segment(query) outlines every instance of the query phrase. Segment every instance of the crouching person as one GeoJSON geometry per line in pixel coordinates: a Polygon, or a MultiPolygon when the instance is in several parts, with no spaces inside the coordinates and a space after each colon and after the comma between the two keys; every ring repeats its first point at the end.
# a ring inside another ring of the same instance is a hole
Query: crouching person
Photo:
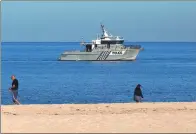
{"type": "Polygon", "coordinates": [[[142,102],[143,94],[142,93],[141,86],[142,85],[138,84],[135,89],[134,91],[134,95],[133,98],[134,96],[134,100],[137,104],[138,103],[142,102]]]}

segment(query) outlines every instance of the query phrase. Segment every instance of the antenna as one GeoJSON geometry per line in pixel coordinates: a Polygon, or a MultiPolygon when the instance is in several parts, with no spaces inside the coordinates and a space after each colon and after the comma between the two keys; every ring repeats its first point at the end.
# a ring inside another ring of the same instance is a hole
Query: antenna
{"type": "Polygon", "coordinates": [[[82,36],[82,40],[80,44],[80,45],[84,45],[85,43],[83,39],[83,38],[82,36]]]}
{"type": "Polygon", "coordinates": [[[100,22],[100,25],[102,25],[102,22],[100,22]]]}
{"type": "Polygon", "coordinates": [[[102,32],[104,33],[104,25],[101,23],[100,22],[102,32]]]}

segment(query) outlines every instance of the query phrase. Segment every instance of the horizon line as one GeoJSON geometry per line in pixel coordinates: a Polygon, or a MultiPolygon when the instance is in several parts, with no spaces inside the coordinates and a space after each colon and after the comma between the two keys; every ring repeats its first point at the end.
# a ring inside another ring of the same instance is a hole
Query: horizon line
{"type": "Polygon", "coordinates": [[[0,0],[0,1],[5,2],[195,2],[195,0],[0,0]]]}
{"type": "MultiPolygon", "coordinates": [[[[1,41],[1,43],[80,43],[80,41],[1,41]]],[[[171,42],[176,43],[196,43],[196,41],[123,41],[126,42],[130,42],[135,43],[133,42],[148,43],[173,43],[171,42]]]]}

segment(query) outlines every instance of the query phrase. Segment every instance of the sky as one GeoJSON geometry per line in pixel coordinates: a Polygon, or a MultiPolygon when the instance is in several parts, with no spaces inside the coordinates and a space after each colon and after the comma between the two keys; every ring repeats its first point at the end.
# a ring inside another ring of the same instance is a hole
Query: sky
{"type": "Polygon", "coordinates": [[[59,2],[52,1],[40,2],[36,1],[22,2],[8,2],[4,1],[2,4],[2,32],[2,42],[62,42],[81,41],[82,37],[86,41],[91,41],[92,39],[96,39],[97,34],[101,33],[100,23],[103,23],[108,31],[113,35],[124,36],[125,41],[140,42],[174,42],[172,41],[181,42],[196,42],[196,2],[176,2],[170,2],[166,1],[158,2],[148,1],[144,2],[140,1],[138,2],[134,1],[102,2],[104,1],[96,2],[79,2],[57,1],[59,2]]]}

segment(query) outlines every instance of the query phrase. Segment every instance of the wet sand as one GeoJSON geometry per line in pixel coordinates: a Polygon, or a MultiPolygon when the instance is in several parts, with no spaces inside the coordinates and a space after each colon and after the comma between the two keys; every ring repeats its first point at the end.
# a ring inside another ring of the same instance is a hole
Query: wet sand
{"type": "Polygon", "coordinates": [[[64,104],[42,105],[1,105],[1,125],[2,133],[57,133],[67,133],[65,132],[74,133],[76,132],[79,133],[83,132],[88,133],[113,133],[111,132],[120,133],[150,132],[149,133],[155,132],[174,133],[179,133],[196,132],[196,102],[188,102],[182,103],[142,103],[138,104],[134,103],[127,103],[105,104],[64,104]]]}

